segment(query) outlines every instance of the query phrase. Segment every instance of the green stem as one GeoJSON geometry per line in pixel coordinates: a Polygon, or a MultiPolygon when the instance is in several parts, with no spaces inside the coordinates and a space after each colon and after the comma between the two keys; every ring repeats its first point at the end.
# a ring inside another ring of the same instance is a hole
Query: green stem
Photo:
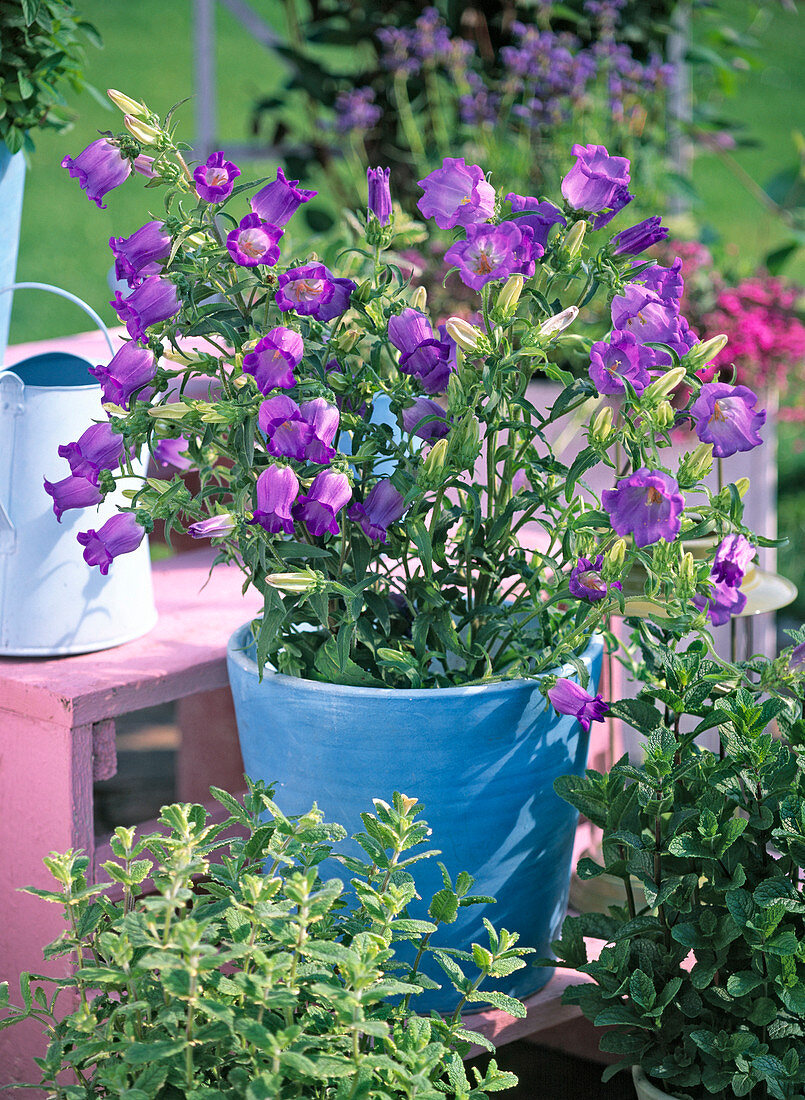
{"type": "Polygon", "coordinates": [[[394,78],[394,94],[399,118],[407,142],[412,152],[425,166],[426,154],[423,142],[414,118],[407,90],[407,80],[403,74],[397,73],[394,78]]]}

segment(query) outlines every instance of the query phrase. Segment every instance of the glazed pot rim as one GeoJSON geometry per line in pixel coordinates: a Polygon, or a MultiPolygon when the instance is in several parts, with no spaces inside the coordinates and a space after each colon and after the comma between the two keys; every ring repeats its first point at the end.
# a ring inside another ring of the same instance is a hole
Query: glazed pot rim
{"type": "Polygon", "coordinates": [[[649,1094],[653,1100],[674,1100],[671,1094],[667,1093],[656,1085],[643,1070],[641,1066],[638,1064],[632,1066],[632,1077],[635,1089],[640,1088],[649,1094]]]}
{"type": "MultiPolygon", "coordinates": [[[[535,677],[498,680],[486,683],[437,688],[398,688],[346,685],[308,679],[277,672],[266,665],[264,677],[281,677],[282,682],[298,686],[298,690],[319,691],[348,696],[380,698],[384,696],[397,699],[408,697],[425,698],[429,696],[448,697],[457,697],[476,694],[507,693],[516,690],[531,690],[546,675],[571,676],[576,674],[575,666],[568,663],[562,666],[549,669],[535,677]]],[[[227,659],[245,673],[257,677],[257,662],[246,650],[244,634],[250,630],[251,620],[238,627],[230,637],[227,644],[227,659]]],[[[604,639],[602,634],[595,632],[579,659],[592,663],[603,649],[604,639]]]]}

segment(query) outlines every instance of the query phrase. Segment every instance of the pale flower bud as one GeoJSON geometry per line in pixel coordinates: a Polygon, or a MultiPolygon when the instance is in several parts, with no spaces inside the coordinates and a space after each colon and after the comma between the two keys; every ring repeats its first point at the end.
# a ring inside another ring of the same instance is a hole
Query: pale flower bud
{"type": "Polygon", "coordinates": [[[447,437],[437,440],[423,461],[418,474],[417,481],[425,489],[432,488],[442,483],[443,473],[446,462],[448,445],[447,437]]]}
{"type": "Polygon", "coordinates": [[[677,480],[681,488],[689,488],[705,477],[711,471],[713,463],[713,445],[708,443],[700,443],[692,452],[685,455],[680,463],[677,480]]]}
{"type": "Polygon", "coordinates": [[[539,332],[539,336],[548,336],[561,332],[573,324],[579,313],[579,308],[576,306],[571,306],[549,318],[540,325],[539,332]]]}
{"type": "Polygon", "coordinates": [[[480,329],[472,325],[464,319],[459,317],[450,317],[446,323],[446,331],[458,346],[467,352],[474,352],[478,347],[479,342],[483,335],[480,329]]]}
{"type": "Polygon", "coordinates": [[[612,432],[612,428],[613,412],[611,406],[605,406],[599,410],[594,419],[591,426],[590,435],[592,441],[600,445],[605,444],[612,432]]]}
{"type": "Polygon", "coordinates": [[[587,221],[576,221],[565,238],[563,245],[563,250],[565,257],[569,260],[573,259],[579,254],[587,228],[587,221]]]}
{"type": "Polygon", "coordinates": [[[337,350],[343,353],[348,353],[353,350],[360,339],[361,335],[360,331],[356,329],[351,329],[342,333],[333,340],[333,347],[337,350]]]}
{"type": "Polygon", "coordinates": [[[654,422],[659,429],[664,429],[672,427],[674,423],[674,411],[672,406],[666,399],[659,403],[654,411],[653,416],[654,422]]]}
{"type": "Polygon", "coordinates": [[[728,342],[728,337],[723,333],[706,341],[695,344],[687,353],[684,358],[684,362],[689,370],[696,371],[708,364],[721,352],[728,342]]]}
{"type": "Polygon", "coordinates": [[[191,406],[183,402],[175,402],[147,409],[148,415],[155,419],[166,420],[179,420],[191,410],[191,406]]]}
{"type": "Polygon", "coordinates": [[[496,304],[496,309],[506,318],[512,316],[515,311],[521,295],[524,284],[524,276],[521,274],[514,274],[509,277],[500,292],[496,304]]]}
{"type": "Polygon", "coordinates": [[[605,564],[617,572],[620,570],[624,563],[627,546],[626,542],[623,538],[619,538],[615,542],[605,554],[605,564]]]}
{"type": "Polygon", "coordinates": [[[419,286],[414,291],[411,300],[411,307],[421,312],[426,308],[427,300],[427,292],[425,286],[419,286]]]}
{"type": "Polygon", "coordinates": [[[668,371],[663,375],[655,380],[646,387],[642,394],[643,398],[654,399],[665,398],[684,380],[687,374],[685,367],[679,366],[668,371]]]}
{"type": "Polygon", "coordinates": [[[266,582],[274,588],[291,593],[301,593],[312,590],[318,583],[318,577],[313,572],[288,572],[270,574],[266,576],[266,582]]]}
{"type": "Polygon", "coordinates": [[[140,142],[147,145],[152,144],[160,137],[161,131],[150,124],[128,114],[124,116],[124,124],[127,130],[140,142]]]}
{"type": "Polygon", "coordinates": [[[115,89],[107,89],[107,95],[110,99],[124,114],[143,119],[147,117],[149,113],[148,109],[146,105],[133,99],[125,94],[115,89]]]}
{"type": "Polygon", "coordinates": [[[735,485],[740,497],[743,498],[746,494],[750,486],[750,479],[746,477],[741,477],[735,481],[735,485]]]}

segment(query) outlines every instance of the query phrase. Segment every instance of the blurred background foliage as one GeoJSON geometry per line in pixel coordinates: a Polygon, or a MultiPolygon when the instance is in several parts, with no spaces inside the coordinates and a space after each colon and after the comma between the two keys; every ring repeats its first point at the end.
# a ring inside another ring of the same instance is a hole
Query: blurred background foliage
{"type": "MultiPolygon", "coordinates": [[[[569,145],[596,140],[634,159],[633,179],[656,206],[620,216],[622,228],[651,213],[669,213],[676,236],[706,244],[724,283],[734,285],[763,266],[800,283],[805,272],[802,111],[805,22],[792,0],[691,0],[642,0],[565,3],[445,0],[438,5],[450,38],[469,42],[470,88],[466,63],[396,73],[388,59],[401,45],[388,28],[412,28],[428,5],[411,0],[249,0],[252,9],[275,31],[282,44],[269,52],[247,33],[223,3],[216,5],[217,149],[253,146],[266,152],[241,163],[245,180],[273,173],[278,163],[321,195],[307,206],[290,243],[329,255],[343,228],[343,205],[357,209],[365,203],[365,162],[393,165],[393,191],[409,214],[415,214],[416,180],[447,156],[473,155],[504,191],[536,195],[553,187],[572,162],[569,145]],[[584,77],[582,91],[557,107],[544,95],[537,110],[513,113],[516,95],[506,101],[513,49],[526,50],[518,19],[555,35],[550,48],[567,51],[576,61],[552,66],[568,78],[584,77]],[[690,115],[674,123],[666,91],[651,73],[675,56],[674,28],[688,28],[684,74],[690,85],[690,115]],[[619,72],[612,43],[629,52],[640,72],[626,90],[611,85],[619,72]],[[484,117],[484,95],[491,91],[505,100],[484,117]],[[349,113],[367,123],[362,130],[343,125],[349,113]],[[421,149],[411,148],[411,120],[420,137],[421,149]],[[615,6],[618,27],[612,34],[606,19],[615,6]],[[461,106],[461,95],[475,101],[474,112],[461,106]],[[354,89],[371,89],[361,102],[354,89]]],[[[152,193],[132,186],[110,193],[105,211],[92,205],[59,165],[66,152],[74,156],[101,131],[119,129],[120,117],[86,94],[70,103],[78,117],[69,135],[39,131],[29,163],[18,279],[55,282],[86,299],[112,324],[116,319],[108,305],[109,237],[129,234],[160,208],[152,193]]],[[[104,48],[88,50],[87,79],[98,88],[116,87],[164,114],[171,105],[194,94],[193,0],[80,0],[82,15],[99,30],[104,48]]],[[[780,569],[805,589],[805,456],[801,423],[780,424],[780,526],[791,542],[780,556],[780,569]]],[[[73,306],[33,293],[16,295],[11,337],[15,343],[83,330],[87,321],[73,306]]],[[[193,100],[179,108],[182,132],[193,138],[193,100]]],[[[791,378],[802,379],[805,363],[790,363],[791,378]]],[[[796,610],[805,618],[805,594],[796,610]]]]}

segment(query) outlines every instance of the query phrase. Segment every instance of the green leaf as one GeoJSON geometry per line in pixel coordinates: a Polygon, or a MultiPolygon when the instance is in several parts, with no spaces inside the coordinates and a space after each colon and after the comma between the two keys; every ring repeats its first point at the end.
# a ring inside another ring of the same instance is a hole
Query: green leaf
{"type": "Polygon", "coordinates": [[[342,684],[354,686],[376,687],[384,685],[350,658],[342,665],[339,660],[338,647],[335,638],[329,637],[317,650],[314,664],[315,674],[314,679],[329,683],[342,684]]]}
{"type": "Polygon", "coordinates": [[[517,999],[496,991],[490,991],[480,990],[469,998],[470,1001],[486,1001],[496,1008],[507,1013],[512,1016],[518,1018],[525,1018],[527,1013],[524,1005],[517,999]]]}
{"type": "Polygon", "coordinates": [[[785,931],[780,933],[765,944],[766,950],[775,955],[786,956],[791,956],[797,954],[798,942],[796,935],[790,931],[785,931]]]}
{"type": "Polygon", "coordinates": [[[124,1061],[132,1065],[143,1065],[150,1062],[162,1060],[183,1051],[188,1043],[182,1039],[160,1041],[138,1042],[132,1043],[125,1052],[124,1061]]]}
{"type": "Polygon", "coordinates": [[[629,990],[632,1000],[642,1008],[647,1009],[652,1008],[656,999],[656,992],[651,977],[638,968],[631,975],[629,981],[629,990]]]}
{"type": "Polygon", "coordinates": [[[452,923],[456,919],[458,911],[458,899],[453,890],[442,888],[435,894],[428,910],[429,915],[436,923],[452,923]]]}
{"type": "Polygon", "coordinates": [[[659,726],[663,726],[663,718],[658,709],[645,700],[637,698],[620,700],[610,704],[610,714],[624,720],[634,728],[641,732],[648,733],[659,726]]]}
{"type": "Polygon", "coordinates": [[[754,991],[758,986],[762,984],[762,979],[757,975],[749,971],[742,971],[729,976],[726,984],[727,990],[733,997],[741,997],[754,991]]]}

